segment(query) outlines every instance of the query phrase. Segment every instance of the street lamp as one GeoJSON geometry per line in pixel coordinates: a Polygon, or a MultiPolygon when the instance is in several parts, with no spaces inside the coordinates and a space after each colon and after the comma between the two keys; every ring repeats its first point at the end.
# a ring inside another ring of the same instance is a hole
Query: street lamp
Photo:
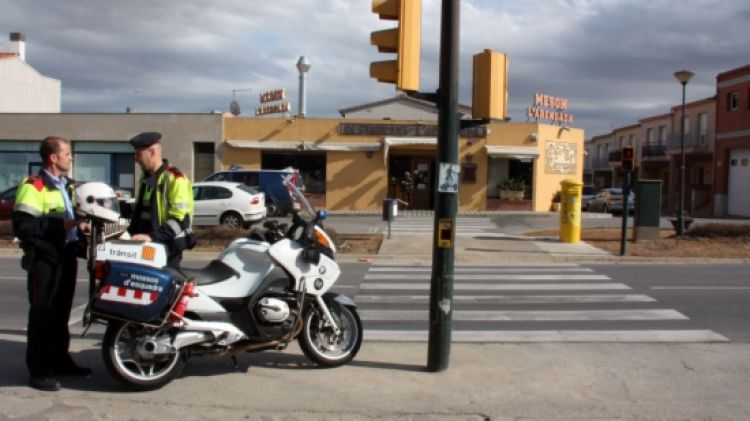
{"type": "Polygon", "coordinates": [[[685,145],[684,141],[685,133],[685,98],[686,86],[690,79],[693,77],[694,73],[684,69],[674,73],[675,78],[682,84],[682,108],[680,125],[681,123],[680,162],[680,182],[677,232],[678,236],[683,236],[685,231],[684,216],[685,165],[685,145]]]}

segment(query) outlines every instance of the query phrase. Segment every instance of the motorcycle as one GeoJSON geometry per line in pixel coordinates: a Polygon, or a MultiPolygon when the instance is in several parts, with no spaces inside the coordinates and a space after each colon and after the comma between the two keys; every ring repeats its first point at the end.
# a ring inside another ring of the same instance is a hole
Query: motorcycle
{"type": "MultiPolygon", "coordinates": [[[[121,240],[92,241],[90,254],[91,296],[84,320],[88,328],[93,322],[107,323],[101,350],[107,370],[118,380],[136,390],[159,389],[178,376],[191,356],[207,355],[231,357],[237,365],[236,354],[273,349],[283,350],[296,338],[305,357],[321,366],[334,367],[348,363],[358,354],[363,338],[363,327],[353,299],[330,291],[342,273],[334,258],[336,250],[332,240],[322,227],[326,211],[315,211],[300,190],[287,180],[285,184],[299,209],[294,209],[290,226],[271,225],[276,235],[261,239],[240,238],[233,241],[208,265],[199,269],[174,269],[166,266],[166,248],[158,243],[121,240]]],[[[97,218],[93,211],[88,215],[93,222],[91,238],[104,238],[96,233],[97,218]]]]}

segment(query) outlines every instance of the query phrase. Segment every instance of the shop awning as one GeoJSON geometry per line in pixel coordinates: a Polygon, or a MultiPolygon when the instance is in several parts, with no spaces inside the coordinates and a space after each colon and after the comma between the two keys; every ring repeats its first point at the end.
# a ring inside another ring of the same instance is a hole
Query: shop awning
{"type": "Polygon", "coordinates": [[[316,143],[304,142],[304,150],[325,151],[341,151],[345,152],[354,151],[377,151],[381,149],[382,145],[379,143],[330,143],[326,142],[320,143],[316,143]]]}
{"type": "Polygon", "coordinates": [[[279,150],[299,150],[301,142],[280,142],[268,141],[246,140],[229,140],[225,143],[235,148],[256,149],[279,150]]]}
{"type": "Polygon", "coordinates": [[[376,151],[381,149],[381,143],[338,143],[320,142],[322,143],[297,141],[289,142],[268,141],[246,140],[230,140],[225,143],[231,146],[237,148],[272,150],[282,150],[297,151],[301,150],[318,151],[340,151],[344,152],[351,151],[376,151]]]}
{"type": "Polygon", "coordinates": [[[493,146],[487,145],[485,147],[488,156],[492,158],[501,158],[524,159],[533,159],[539,157],[539,152],[537,147],[506,146],[493,146]]]}

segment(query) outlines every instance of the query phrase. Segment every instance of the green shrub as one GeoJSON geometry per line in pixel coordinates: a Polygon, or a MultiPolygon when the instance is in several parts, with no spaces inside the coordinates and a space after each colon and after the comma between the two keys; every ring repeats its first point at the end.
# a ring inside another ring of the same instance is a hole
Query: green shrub
{"type": "Polygon", "coordinates": [[[517,178],[510,178],[501,181],[497,183],[497,188],[502,190],[519,191],[524,191],[526,188],[526,184],[524,180],[517,178]]]}

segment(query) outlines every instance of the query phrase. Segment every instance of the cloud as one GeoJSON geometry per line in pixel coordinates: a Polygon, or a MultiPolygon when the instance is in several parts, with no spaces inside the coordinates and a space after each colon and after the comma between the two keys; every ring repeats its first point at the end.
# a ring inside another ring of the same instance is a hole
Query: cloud
{"type": "MultiPolygon", "coordinates": [[[[0,30],[27,34],[27,60],[43,74],[63,81],[62,111],[120,112],[130,105],[141,111],[205,112],[215,109],[227,109],[234,89],[254,89],[235,93],[246,115],[258,105],[258,92],[285,87],[296,111],[298,76],[295,64],[302,54],[313,64],[308,77],[308,115],[312,117],[338,117],[338,109],[393,96],[395,87],[369,79],[369,62],[388,59],[369,44],[370,32],[394,25],[380,20],[371,11],[371,0],[224,0],[145,1],[81,0],[72,3],[53,0],[0,0],[0,30]]],[[[522,121],[535,91],[568,98],[577,126],[586,129],[588,137],[637,122],[640,118],[665,113],[680,100],[680,88],[671,73],[685,67],[697,73],[688,86],[688,101],[714,95],[716,74],[748,63],[750,48],[745,31],[750,15],[750,5],[745,1],[686,0],[678,3],[659,0],[551,0],[531,2],[515,2],[500,0],[465,0],[460,2],[460,102],[471,104],[471,56],[487,48],[509,54],[509,109],[513,121],[522,121]]],[[[438,88],[441,1],[423,0],[422,20],[421,91],[433,92],[438,88]]],[[[0,51],[7,48],[7,37],[3,34],[0,51]]]]}

